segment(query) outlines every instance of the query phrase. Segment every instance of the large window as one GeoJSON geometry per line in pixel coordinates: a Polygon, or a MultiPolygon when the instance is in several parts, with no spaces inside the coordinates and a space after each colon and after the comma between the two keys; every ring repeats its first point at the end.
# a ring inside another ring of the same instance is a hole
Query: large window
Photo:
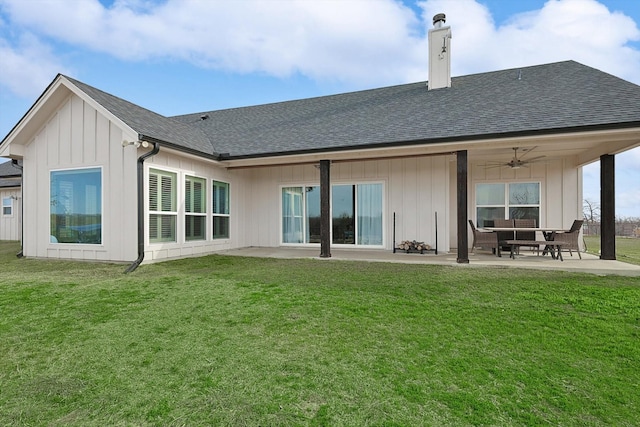
{"type": "Polygon", "coordinates": [[[170,242],[176,242],[177,202],[176,185],[177,177],[175,173],[152,169],[149,169],[149,239],[150,243],[170,242]]]}
{"type": "Polygon", "coordinates": [[[187,176],[185,178],[185,241],[198,240],[206,240],[206,180],[202,178],[187,176]]]}
{"type": "MultiPolygon", "coordinates": [[[[332,235],[332,241],[336,244],[369,245],[377,246],[382,245],[382,184],[350,184],[348,185],[333,185],[332,190],[331,211],[332,235]]],[[[320,186],[294,186],[282,188],[282,243],[320,243],[320,186]]]]}
{"type": "Polygon", "coordinates": [[[2,199],[2,214],[5,216],[12,216],[13,214],[13,198],[11,197],[6,197],[2,199]]]}
{"type": "Polygon", "coordinates": [[[540,225],[540,183],[528,183],[486,183],[476,185],[476,209],[477,223],[479,227],[490,225],[492,220],[497,219],[536,219],[536,224],[540,225]]]}
{"type": "Polygon", "coordinates": [[[102,244],[102,186],[101,181],[102,173],[100,168],[91,168],[89,169],[82,169],[55,171],[50,172],[50,227],[51,243],[69,243],[102,244]]]}
{"type": "Polygon", "coordinates": [[[217,239],[230,238],[229,228],[230,215],[229,212],[229,184],[224,182],[217,181],[213,181],[213,238],[217,239]]]}

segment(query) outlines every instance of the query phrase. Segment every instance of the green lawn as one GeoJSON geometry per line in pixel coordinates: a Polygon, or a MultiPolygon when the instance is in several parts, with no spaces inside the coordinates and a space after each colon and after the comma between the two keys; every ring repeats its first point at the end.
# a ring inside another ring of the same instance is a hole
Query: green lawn
{"type": "Polygon", "coordinates": [[[640,278],[608,277],[557,272],[503,269],[310,260],[288,260],[212,256],[143,266],[130,275],[121,274],[126,266],[14,258],[16,243],[0,244],[0,425],[51,426],[272,426],[348,426],[491,425],[640,426],[640,278]]]}
{"type": "MultiPolygon", "coordinates": [[[[617,260],[633,264],[640,265],[640,239],[638,238],[616,237],[616,258],[617,260]]],[[[600,248],[600,236],[585,236],[584,240],[587,247],[587,252],[595,254],[599,254],[600,248]]]]}

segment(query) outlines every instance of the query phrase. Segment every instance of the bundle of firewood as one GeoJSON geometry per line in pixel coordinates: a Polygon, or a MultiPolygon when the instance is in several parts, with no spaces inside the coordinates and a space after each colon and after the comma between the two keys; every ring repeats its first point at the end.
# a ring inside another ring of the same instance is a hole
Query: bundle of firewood
{"type": "Polygon", "coordinates": [[[405,241],[400,242],[397,248],[402,250],[409,251],[417,251],[422,252],[423,250],[427,250],[431,249],[431,246],[422,242],[405,240],[405,241]]]}

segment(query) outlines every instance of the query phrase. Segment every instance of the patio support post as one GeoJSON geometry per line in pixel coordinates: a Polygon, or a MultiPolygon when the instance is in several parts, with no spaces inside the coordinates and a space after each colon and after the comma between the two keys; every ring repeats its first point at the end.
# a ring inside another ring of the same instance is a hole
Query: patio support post
{"type": "Polygon", "coordinates": [[[467,150],[461,150],[457,152],[457,229],[457,247],[458,245],[457,263],[469,263],[468,252],[468,234],[467,230],[468,224],[468,191],[467,187],[468,171],[468,154],[467,150]]]}
{"type": "Polygon", "coordinates": [[[321,249],[320,258],[326,258],[331,257],[330,246],[330,164],[331,164],[330,160],[320,160],[320,233],[321,249]]]}
{"type": "Polygon", "coordinates": [[[608,154],[600,157],[600,181],[601,192],[600,196],[601,212],[601,254],[600,258],[604,260],[616,260],[615,247],[615,156],[608,154]]]}

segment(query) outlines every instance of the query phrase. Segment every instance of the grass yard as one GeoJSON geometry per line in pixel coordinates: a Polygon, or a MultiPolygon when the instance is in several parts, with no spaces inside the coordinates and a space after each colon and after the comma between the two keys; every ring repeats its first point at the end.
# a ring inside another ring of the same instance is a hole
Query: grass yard
{"type": "Polygon", "coordinates": [[[554,272],[317,260],[288,260],[212,256],[143,266],[129,276],[122,273],[126,266],[14,258],[18,245],[0,242],[0,425],[49,426],[325,426],[438,426],[491,425],[640,426],[640,278],[610,277],[554,272]]]}
{"type": "MultiPolygon", "coordinates": [[[[640,265],[640,238],[616,237],[616,256],[617,260],[637,265],[640,265]]],[[[600,236],[585,236],[584,238],[588,253],[590,253],[598,255],[600,250],[600,236]]]]}

